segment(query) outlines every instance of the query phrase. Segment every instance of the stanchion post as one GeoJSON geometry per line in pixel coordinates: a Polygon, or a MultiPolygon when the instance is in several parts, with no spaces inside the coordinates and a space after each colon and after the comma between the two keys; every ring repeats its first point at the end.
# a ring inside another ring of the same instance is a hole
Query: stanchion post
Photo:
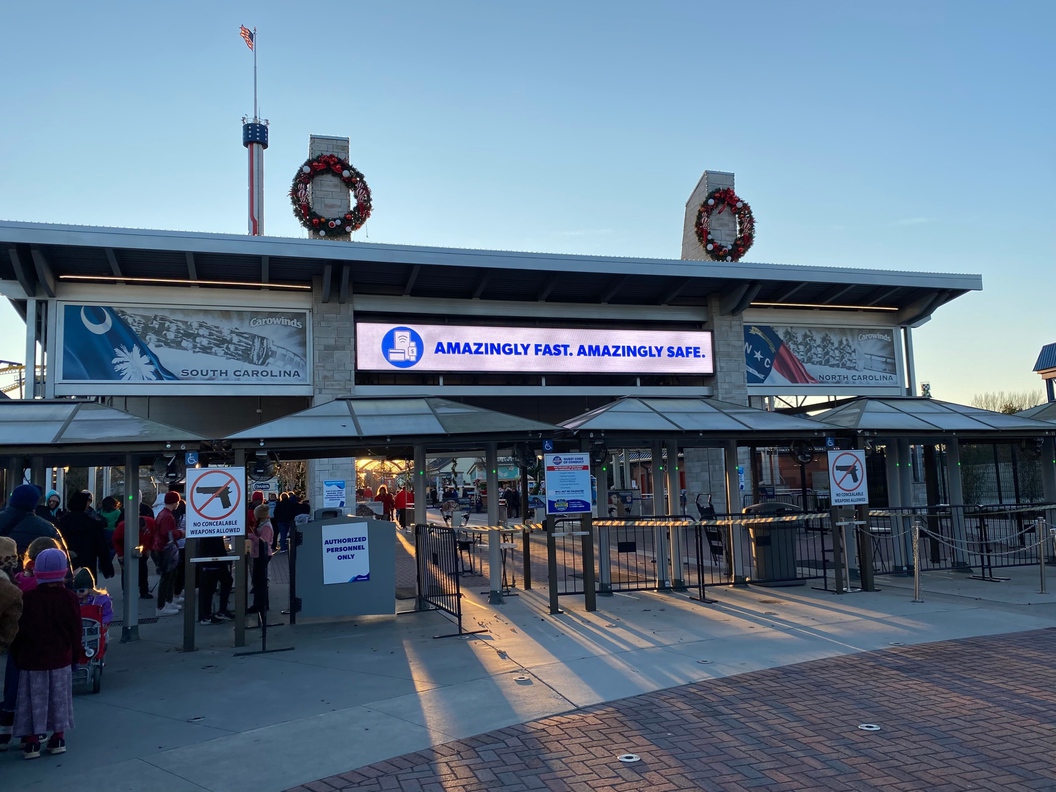
{"type": "Polygon", "coordinates": [[[1044,520],[1040,517],[1035,520],[1036,532],[1039,541],[1038,545],[1039,561],[1040,583],[1040,594],[1046,594],[1045,554],[1044,552],[1046,543],[1043,534],[1044,520]]]}
{"type": "Polygon", "coordinates": [[[923,602],[921,595],[920,570],[919,548],[920,538],[920,531],[921,525],[919,519],[914,520],[912,531],[912,540],[913,542],[912,553],[914,572],[914,597],[913,601],[918,603],[923,602]]]}
{"type": "MultiPolygon", "coordinates": [[[[522,538],[522,546],[523,572],[522,577],[524,590],[528,591],[532,589],[531,568],[531,525],[526,521],[523,527],[522,538]]],[[[526,505],[523,507],[526,512],[526,505]]]]}

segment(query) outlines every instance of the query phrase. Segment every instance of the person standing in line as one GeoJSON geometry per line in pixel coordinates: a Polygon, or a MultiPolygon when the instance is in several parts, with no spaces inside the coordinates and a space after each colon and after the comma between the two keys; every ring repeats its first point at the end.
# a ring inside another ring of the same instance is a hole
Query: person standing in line
{"type": "Polygon", "coordinates": [[[278,553],[285,553],[288,548],[288,537],[295,517],[294,510],[295,503],[291,501],[292,493],[282,492],[274,508],[274,513],[272,517],[273,525],[277,532],[276,549],[278,553]]]}
{"type": "Polygon", "coordinates": [[[104,521],[100,518],[94,517],[88,511],[89,505],[88,496],[83,492],[74,494],[70,501],[70,510],[62,519],[60,529],[72,562],[75,566],[88,568],[96,579],[101,569],[104,577],[109,578],[115,576],[110,551],[112,544],[107,541],[104,521]]]}
{"type": "MultiPolygon", "coordinates": [[[[147,558],[152,549],[154,522],[153,517],[140,516],[139,525],[138,546],[132,550],[139,569],[138,582],[140,599],[154,599],[149,590],[147,558]]],[[[122,571],[122,591],[126,591],[127,578],[124,554],[124,544],[125,522],[122,518],[117,524],[113,537],[113,544],[118,561],[122,571]]]]}
{"type": "Polygon", "coordinates": [[[3,682],[3,702],[0,706],[0,751],[6,751],[12,736],[18,681],[18,669],[9,653],[9,649],[17,634],[19,621],[23,608],[22,591],[13,581],[21,569],[16,543],[8,537],[0,537],[0,657],[5,666],[3,682]]]}
{"type": "Polygon", "coordinates": [[[172,513],[181,536],[177,539],[178,553],[178,559],[175,578],[173,584],[173,603],[181,608],[185,600],[183,594],[185,585],[186,533],[186,502],[177,486],[183,485],[176,485],[171,488],[181,496],[180,502],[172,513]]]}
{"type": "Polygon", "coordinates": [[[48,521],[57,527],[67,511],[61,507],[61,496],[56,490],[52,489],[47,492],[44,504],[37,506],[35,511],[36,515],[48,521]]]}
{"type": "Polygon", "coordinates": [[[175,543],[183,534],[177,526],[173,513],[180,503],[179,493],[171,491],[165,494],[163,507],[155,520],[152,554],[156,566],[161,577],[157,589],[157,617],[177,615],[181,609],[173,604],[174,594],[174,584],[177,572],[178,560],[178,552],[174,556],[164,548],[170,543],[175,543]]]}
{"type": "Polygon", "coordinates": [[[36,515],[34,511],[41,496],[41,490],[33,484],[22,484],[12,492],[7,507],[0,511],[0,536],[8,536],[15,540],[20,555],[25,553],[33,540],[39,537],[53,538],[58,546],[64,546],[61,534],[52,523],[36,515]]]}
{"type": "Polygon", "coordinates": [[[382,503],[383,520],[392,521],[395,507],[395,502],[393,496],[389,493],[386,485],[380,485],[376,494],[373,501],[382,503]]]}
{"type": "MultiPolygon", "coordinates": [[[[208,561],[196,565],[199,575],[199,592],[198,615],[199,623],[205,625],[216,625],[235,618],[228,609],[233,583],[231,572],[231,563],[227,561],[208,561]],[[213,598],[219,583],[219,608],[214,612],[212,608],[213,598]]],[[[198,554],[204,558],[222,558],[229,555],[224,537],[210,536],[201,538],[198,545],[198,554]]]]}
{"type": "MultiPolygon", "coordinates": [[[[113,536],[117,523],[122,519],[122,512],[117,499],[112,496],[109,496],[103,499],[99,515],[104,521],[108,547],[112,547],[113,536]]],[[[115,556],[111,549],[110,555],[111,559],[115,556]]]]}
{"type": "Polygon", "coordinates": [[[246,613],[259,614],[264,618],[269,608],[269,601],[267,571],[271,556],[271,546],[275,535],[268,514],[268,507],[263,504],[257,506],[255,513],[256,524],[251,537],[252,579],[253,605],[247,609],[246,613]]]}
{"type": "Polygon", "coordinates": [[[23,612],[11,651],[19,671],[19,679],[13,733],[22,738],[24,759],[38,758],[41,753],[40,735],[52,732],[45,749],[52,755],[66,752],[65,732],[73,727],[72,667],[82,655],[82,628],[77,595],[64,586],[69,563],[66,554],[59,549],[47,549],[40,553],[35,562],[36,589],[23,593],[23,612]]]}
{"type": "Polygon", "coordinates": [[[414,503],[414,497],[409,484],[405,484],[397,493],[394,499],[394,508],[397,521],[404,530],[408,529],[406,510],[413,507],[414,503]]]}

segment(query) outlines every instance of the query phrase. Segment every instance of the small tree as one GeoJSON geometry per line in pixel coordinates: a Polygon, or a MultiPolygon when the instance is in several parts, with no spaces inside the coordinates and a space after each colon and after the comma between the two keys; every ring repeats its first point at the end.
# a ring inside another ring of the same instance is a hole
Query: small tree
{"type": "Polygon", "coordinates": [[[1042,395],[1040,390],[1027,392],[1008,392],[1002,391],[986,392],[973,396],[970,404],[975,407],[1005,414],[1014,414],[1038,405],[1042,403],[1042,395]]]}

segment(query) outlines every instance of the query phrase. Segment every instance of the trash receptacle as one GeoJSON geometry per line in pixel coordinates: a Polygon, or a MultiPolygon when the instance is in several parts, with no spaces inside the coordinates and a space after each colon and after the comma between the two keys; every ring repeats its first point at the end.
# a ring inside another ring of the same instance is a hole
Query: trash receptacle
{"type": "MultiPolygon", "coordinates": [[[[800,527],[798,522],[773,522],[762,520],[754,523],[749,520],[745,522],[749,533],[752,564],[752,582],[762,585],[775,586],[805,585],[805,581],[798,578],[796,551],[796,540],[800,527]]],[[[749,506],[744,509],[745,514],[767,517],[798,512],[798,508],[789,505],[769,502],[749,506]]]]}

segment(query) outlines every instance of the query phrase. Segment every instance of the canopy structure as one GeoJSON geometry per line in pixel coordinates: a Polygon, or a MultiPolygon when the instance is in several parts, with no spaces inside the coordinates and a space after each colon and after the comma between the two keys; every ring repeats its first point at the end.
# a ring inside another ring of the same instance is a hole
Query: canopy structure
{"type": "Polygon", "coordinates": [[[709,398],[648,398],[626,397],[561,423],[563,427],[573,432],[604,432],[607,440],[624,438],[628,440],[677,436],[684,443],[684,435],[692,435],[709,442],[697,442],[692,445],[706,445],[728,439],[743,439],[764,435],[767,439],[822,436],[837,431],[836,427],[811,418],[785,415],[709,398]]]}
{"type": "Polygon", "coordinates": [[[67,464],[79,456],[91,456],[93,464],[123,464],[123,455],[127,453],[158,453],[173,449],[198,450],[205,438],[187,431],[86,400],[57,399],[53,400],[0,400],[0,457],[34,456],[60,458],[67,464]]]}
{"type": "Polygon", "coordinates": [[[939,438],[943,436],[992,441],[1003,438],[1018,438],[1056,435],[1056,428],[1053,424],[1020,415],[1012,415],[920,397],[866,398],[862,397],[814,416],[819,420],[863,434],[905,438],[939,438]]]}
{"type": "Polygon", "coordinates": [[[1047,403],[1022,411],[1016,414],[1018,417],[1039,421],[1047,421],[1056,424],[1056,402],[1047,402],[1047,403]]]}
{"type": "Polygon", "coordinates": [[[329,457],[338,449],[376,451],[384,456],[382,449],[405,448],[418,442],[428,445],[431,451],[455,448],[472,448],[484,442],[515,441],[552,435],[561,429],[556,426],[437,397],[405,397],[388,398],[350,397],[335,400],[231,435],[226,439],[237,445],[266,447],[270,450],[299,450],[306,457],[329,457]]]}

